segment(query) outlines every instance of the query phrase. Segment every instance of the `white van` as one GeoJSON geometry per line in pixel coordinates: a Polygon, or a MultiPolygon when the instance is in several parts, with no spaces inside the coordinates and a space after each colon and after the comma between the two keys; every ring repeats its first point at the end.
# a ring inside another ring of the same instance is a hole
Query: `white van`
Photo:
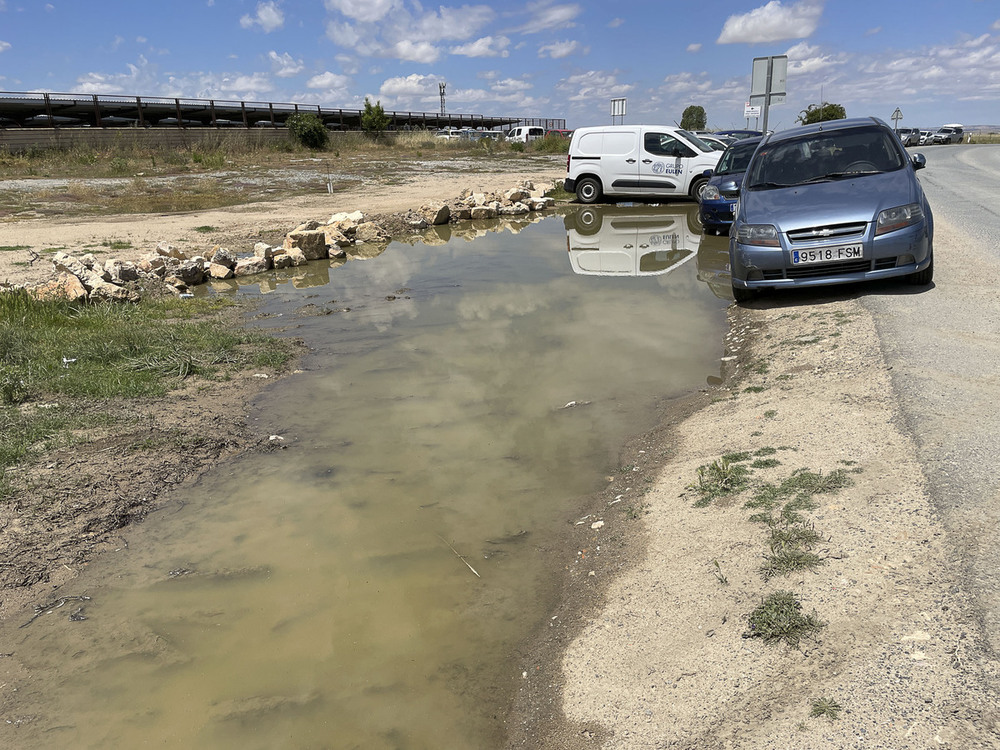
{"type": "Polygon", "coordinates": [[[545,134],[543,127],[531,126],[522,126],[511,129],[506,136],[508,141],[525,143],[543,138],[545,134]]]}
{"type": "Polygon", "coordinates": [[[715,167],[721,155],[691,133],[674,127],[654,125],[620,125],[578,128],[574,131],[569,149],[565,189],[576,194],[581,203],[596,203],[606,196],[610,198],[622,197],[655,198],[682,197],[698,198],[709,180],[706,172],[715,167]]]}

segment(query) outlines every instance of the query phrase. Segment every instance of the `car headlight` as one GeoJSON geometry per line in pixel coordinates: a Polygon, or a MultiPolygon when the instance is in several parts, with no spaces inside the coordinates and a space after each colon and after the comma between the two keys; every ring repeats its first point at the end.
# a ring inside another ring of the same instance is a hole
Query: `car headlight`
{"type": "Polygon", "coordinates": [[[903,206],[887,209],[880,212],[877,218],[875,234],[876,236],[899,230],[906,227],[921,223],[924,217],[920,204],[914,203],[903,206]]]}
{"type": "Polygon", "coordinates": [[[741,244],[774,247],[780,247],[777,229],[773,225],[759,224],[744,224],[739,226],[737,234],[737,242],[741,244]]]}
{"type": "Polygon", "coordinates": [[[702,193],[701,198],[703,201],[708,200],[716,201],[721,199],[721,195],[717,186],[709,184],[704,189],[702,193]]]}

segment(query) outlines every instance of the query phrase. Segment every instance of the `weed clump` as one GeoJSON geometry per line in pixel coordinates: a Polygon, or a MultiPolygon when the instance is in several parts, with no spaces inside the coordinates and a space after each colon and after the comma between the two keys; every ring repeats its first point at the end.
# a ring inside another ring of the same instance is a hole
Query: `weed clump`
{"type": "Polygon", "coordinates": [[[698,475],[697,483],[689,487],[699,493],[700,497],[695,503],[695,507],[705,507],[715,498],[740,492],[748,486],[751,470],[741,463],[730,460],[724,456],[710,464],[700,466],[697,471],[698,475]]]}
{"type": "Polygon", "coordinates": [[[813,614],[803,614],[801,601],[790,591],[778,591],[771,594],[756,608],[748,615],[748,626],[743,635],[746,638],[762,638],[767,642],[782,640],[791,646],[798,646],[801,639],[815,632],[825,625],[813,614]]]}

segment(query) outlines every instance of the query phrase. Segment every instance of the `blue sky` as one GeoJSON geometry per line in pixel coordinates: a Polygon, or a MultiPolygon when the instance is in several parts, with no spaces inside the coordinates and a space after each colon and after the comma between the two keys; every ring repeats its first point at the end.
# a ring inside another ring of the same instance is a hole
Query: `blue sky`
{"type": "Polygon", "coordinates": [[[439,81],[447,82],[447,112],[566,118],[570,127],[608,123],[610,98],[628,98],[627,123],[679,121],[684,108],[693,103],[705,107],[710,128],[742,127],[753,57],[788,54],[788,103],[771,108],[770,127],[791,127],[800,110],[823,99],[845,105],[849,116],[874,114],[888,121],[897,106],[903,113],[902,125],[930,127],[945,123],[1000,124],[1000,4],[995,0],[730,0],[526,1],[432,4],[403,0],[0,0],[0,90],[172,96],[280,101],[359,109],[367,95],[389,110],[439,111],[439,81]]]}

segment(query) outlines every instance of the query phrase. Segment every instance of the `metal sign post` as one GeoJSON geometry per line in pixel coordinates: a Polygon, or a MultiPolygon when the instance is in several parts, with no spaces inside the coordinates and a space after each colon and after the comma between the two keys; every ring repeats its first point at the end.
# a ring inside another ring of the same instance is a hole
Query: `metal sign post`
{"type": "Polygon", "coordinates": [[[752,67],[750,101],[748,105],[760,106],[763,118],[762,131],[767,132],[769,110],[770,105],[784,103],[786,99],[787,55],[754,58],[752,67]]]}
{"type": "Polygon", "coordinates": [[[612,124],[624,124],[624,119],[627,109],[627,98],[613,98],[611,101],[611,110],[612,124]],[[620,121],[616,123],[616,118],[620,121]]]}
{"type": "Polygon", "coordinates": [[[898,136],[898,121],[902,119],[903,117],[901,110],[897,107],[891,116],[894,123],[894,129],[898,136]]]}

